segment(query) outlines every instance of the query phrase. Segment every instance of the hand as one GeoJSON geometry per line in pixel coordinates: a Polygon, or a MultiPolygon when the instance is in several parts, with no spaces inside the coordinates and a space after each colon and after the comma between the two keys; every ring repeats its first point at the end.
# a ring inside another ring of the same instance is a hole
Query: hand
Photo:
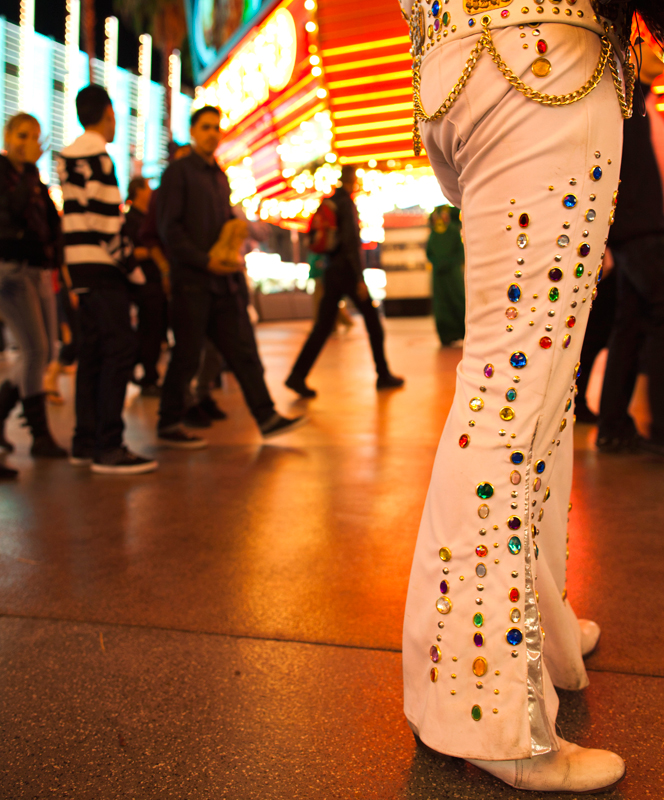
{"type": "Polygon", "coordinates": [[[369,299],[369,293],[368,288],[364,280],[358,282],[356,289],[358,297],[361,301],[365,301],[365,300],[369,299]]]}
{"type": "Polygon", "coordinates": [[[208,263],[208,270],[213,273],[217,274],[221,274],[225,271],[224,264],[221,260],[213,256],[209,256],[208,263]]]}

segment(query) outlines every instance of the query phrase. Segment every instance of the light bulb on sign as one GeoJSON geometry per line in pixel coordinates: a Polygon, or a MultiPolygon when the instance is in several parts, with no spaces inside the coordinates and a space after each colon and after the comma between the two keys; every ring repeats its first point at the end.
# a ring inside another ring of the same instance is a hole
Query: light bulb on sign
{"type": "Polygon", "coordinates": [[[316,66],[312,68],[312,74],[314,77],[318,77],[322,74],[322,70],[320,67],[316,66]]]}
{"type": "Polygon", "coordinates": [[[315,32],[317,28],[316,24],[312,21],[310,21],[305,24],[305,29],[306,31],[311,33],[315,32]]]}

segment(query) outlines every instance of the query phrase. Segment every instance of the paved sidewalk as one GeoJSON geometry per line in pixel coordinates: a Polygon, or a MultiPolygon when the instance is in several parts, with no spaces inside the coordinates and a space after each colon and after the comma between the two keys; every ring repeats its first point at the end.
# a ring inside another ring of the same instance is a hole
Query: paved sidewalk
{"type": "MultiPolygon", "coordinates": [[[[539,797],[511,789],[464,763],[417,747],[401,713],[400,637],[410,561],[437,443],[451,399],[459,351],[439,350],[430,320],[388,320],[388,351],[394,371],[408,378],[405,390],[377,394],[362,324],[330,341],[309,379],[320,397],[305,404],[281,385],[309,328],[306,323],[269,324],[258,327],[268,380],[282,411],[308,410],[312,424],[264,446],[233,382],[216,397],[230,418],[211,429],[209,450],[187,453],[157,449],[154,436],[157,401],[137,398],[127,413],[129,444],[140,452],[158,454],[160,471],[139,477],[94,476],[63,463],[34,463],[27,455],[28,435],[14,416],[7,428],[18,453],[7,460],[22,470],[19,482],[0,486],[0,800],[55,798],[62,800],[337,800],[485,800],[539,797]]],[[[588,662],[592,685],[580,694],[561,692],[560,729],[573,742],[615,749],[627,760],[628,776],[609,800],[663,800],[664,611],[658,597],[664,559],[664,463],[645,457],[608,457],[591,449],[592,428],[576,428],[576,475],[570,531],[570,596],[578,614],[596,619],[604,630],[599,646],[588,662]]],[[[64,442],[72,430],[71,377],[61,379],[68,404],[49,409],[57,436],[64,442]]]]}

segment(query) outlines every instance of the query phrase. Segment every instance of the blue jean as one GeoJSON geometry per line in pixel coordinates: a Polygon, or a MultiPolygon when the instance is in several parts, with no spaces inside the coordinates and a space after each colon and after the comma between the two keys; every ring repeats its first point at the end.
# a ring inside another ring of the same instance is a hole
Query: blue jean
{"type": "Polygon", "coordinates": [[[13,333],[20,350],[20,357],[16,365],[14,380],[23,399],[43,392],[43,376],[49,355],[49,343],[38,288],[41,270],[19,262],[0,261],[0,314],[13,333]]]}

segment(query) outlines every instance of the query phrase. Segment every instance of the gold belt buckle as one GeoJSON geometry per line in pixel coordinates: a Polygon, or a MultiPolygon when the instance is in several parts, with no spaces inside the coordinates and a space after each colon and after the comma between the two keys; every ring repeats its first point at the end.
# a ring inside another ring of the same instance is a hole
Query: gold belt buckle
{"type": "Polygon", "coordinates": [[[469,15],[474,15],[489,10],[499,9],[509,6],[512,2],[512,0],[463,0],[463,7],[465,12],[469,15]]]}

